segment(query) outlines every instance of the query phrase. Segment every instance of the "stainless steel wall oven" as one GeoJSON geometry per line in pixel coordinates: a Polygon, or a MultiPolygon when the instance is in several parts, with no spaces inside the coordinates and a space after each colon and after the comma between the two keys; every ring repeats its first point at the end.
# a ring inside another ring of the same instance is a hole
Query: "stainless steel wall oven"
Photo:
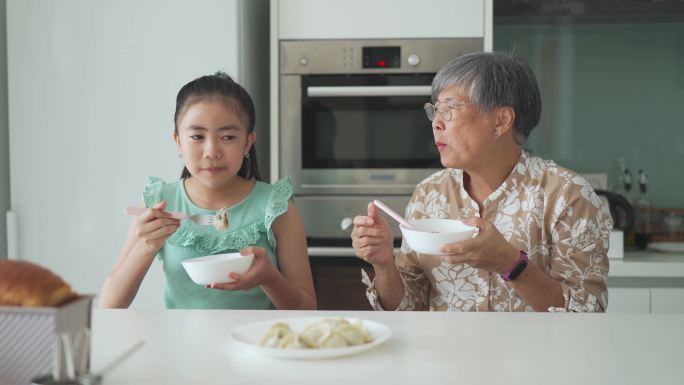
{"type": "Polygon", "coordinates": [[[350,246],[349,234],[352,217],[365,212],[367,203],[373,199],[380,199],[402,213],[416,184],[441,167],[430,124],[423,111],[423,104],[430,100],[431,82],[437,70],[451,59],[464,53],[482,50],[483,38],[451,38],[447,39],[280,41],[280,174],[291,176],[311,246],[350,246]]]}

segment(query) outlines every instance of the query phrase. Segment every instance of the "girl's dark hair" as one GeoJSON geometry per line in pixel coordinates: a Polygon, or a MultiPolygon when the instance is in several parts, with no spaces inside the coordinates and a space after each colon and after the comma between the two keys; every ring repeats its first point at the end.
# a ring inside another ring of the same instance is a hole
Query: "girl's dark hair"
{"type": "MultiPolygon", "coordinates": [[[[248,133],[254,132],[255,126],[255,109],[253,101],[251,97],[246,90],[229,76],[222,72],[218,72],[213,75],[203,76],[193,80],[182,87],[178,93],[176,100],[176,107],[174,117],[174,125],[176,134],[178,134],[178,123],[180,115],[184,113],[189,106],[202,100],[218,97],[224,99],[228,102],[233,102],[237,111],[244,114],[248,121],[248,133]]],[[[248,157],[243,159],[243,163],[238,173],[239,176],[248,179],[262,180],[259,170],[255,145],[253,144],[248,153],[248,157]]],[[[190,172],[184,166],[181,176],[181,180],[192,176],[190,172]]]]}

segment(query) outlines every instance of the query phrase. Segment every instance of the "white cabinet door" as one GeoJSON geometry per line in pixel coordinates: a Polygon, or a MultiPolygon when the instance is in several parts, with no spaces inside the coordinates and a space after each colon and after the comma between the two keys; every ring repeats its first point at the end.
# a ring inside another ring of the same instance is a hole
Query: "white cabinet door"
{"type": "Polygon", "coordinates": [[[280,0],[277,4],[278,9],[279,39],[355,39],[418,38],[473,37],[483,37],[485,33],[485,0],[429,0],[425,1],[365,0],[325,1],[295,0],[280,0]],[[419,13],[427,16],[417,16],[419,13]]]}
{"type": "Polygon", "coordinates": [[[609,295],[607,313],[650,313],[650,288],[609,288],[609,295]]]}
{"type": "Polygon", "coordinates": [[[651,309],[652,313],[684,313],[684,288],[651,288],[651,309]]]}

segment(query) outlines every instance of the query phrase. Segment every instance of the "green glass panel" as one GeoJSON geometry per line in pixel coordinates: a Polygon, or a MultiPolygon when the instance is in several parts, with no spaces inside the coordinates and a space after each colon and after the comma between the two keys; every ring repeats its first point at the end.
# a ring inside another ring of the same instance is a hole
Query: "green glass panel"
{"type": "Polygon", "coordinates": [[[540,84],[543,103],[542,120],[524,147],[536,154],[582,173],[608,173],[609,185],[617,183],[619,171],[617,160],[623,158],[636,181],[638,169],[644,169],[650,177],[649,195],[654,207],[684,207],[684,76],[684,22],[680,23],[532,23],[521,22],[502,24],[495,21],[494,50],[512,52],[528,60],[534,69],[540,84]]]}

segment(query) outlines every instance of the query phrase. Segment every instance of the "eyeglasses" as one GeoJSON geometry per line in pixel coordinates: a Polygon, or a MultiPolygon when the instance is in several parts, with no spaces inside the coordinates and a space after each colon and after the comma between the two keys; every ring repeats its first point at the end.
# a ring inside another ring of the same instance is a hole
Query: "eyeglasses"
{"type": "Polygon", "coordinates": [[[465,103],[458,103],[450,102],[452,103],[442,102],[438,102],[434,104],[428,103],[424,104],[424,109],[426,113],[429,120],[433,122],[438,112],[443,121],[451,121],[454,117],[453,110],[457,107],[465,105],[465,103]]]}

